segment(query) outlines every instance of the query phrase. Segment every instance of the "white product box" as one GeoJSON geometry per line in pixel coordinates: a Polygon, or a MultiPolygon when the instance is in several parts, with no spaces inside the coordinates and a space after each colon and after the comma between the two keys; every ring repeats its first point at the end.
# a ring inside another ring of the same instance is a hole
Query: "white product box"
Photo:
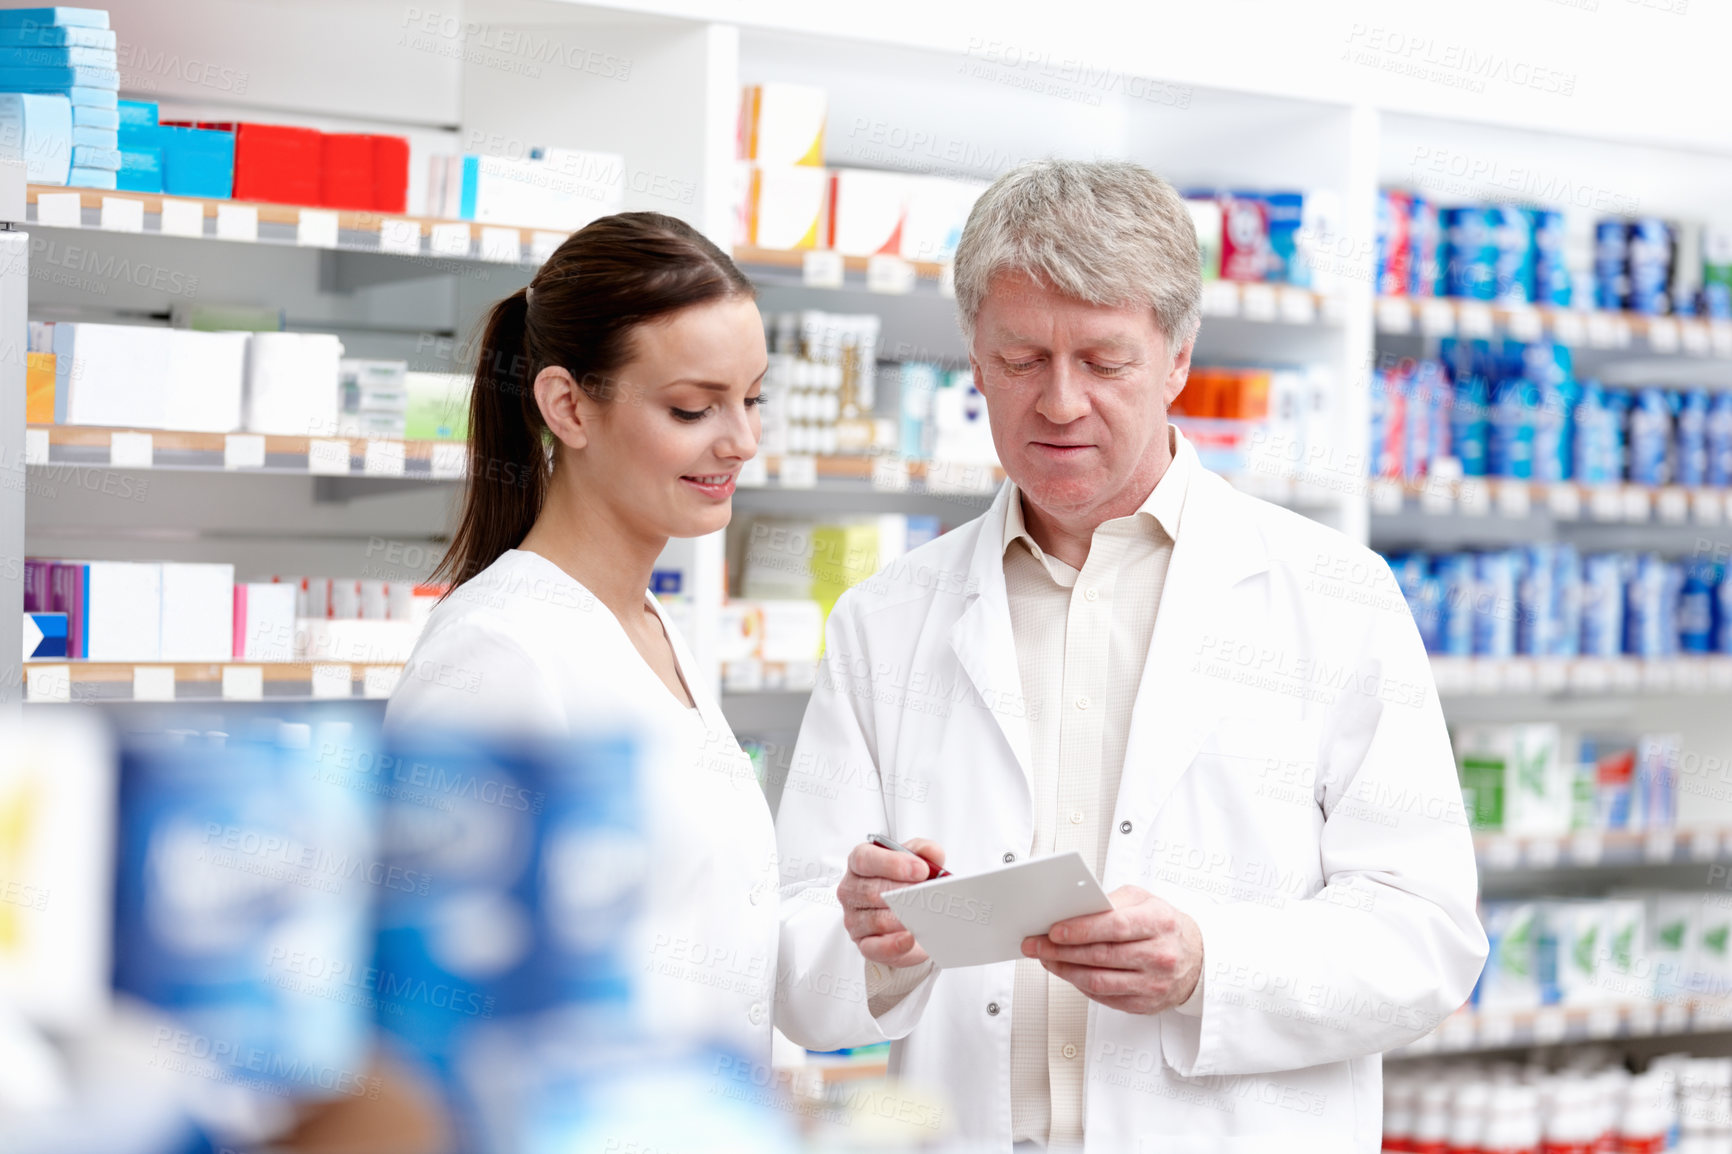
{"type": "Polygon", "coordinates": [[[1188,198],[1185,202],[1196,231],[1205,280],[1219,279],[1223,240],[1223,216],[1219,200],[1211,198],[1188,198]]]}
{"type": "Polygon", "coordinates": [[[411,622],[351,619],[300,619],[295,624],[295,661],[377,664],[403,663],[409,659],[420,631],[418,624],[411,622]]]}
{"type": "Polygon", "coordinates": [[[66,185],[70,175],[72,154],[72,110],[70,100],[63,94],[0,93],[0,153],[25,166],[25,181],[33,184],[66,185]]]}
{"type": "Polygon", "coordinates": [[[831,173],[829,247],[847,256],[869,256],[882,253],[899,254],[902,249],[902,231],[910,193],[910,181],[904,174],[860,169],[837,169],[831,173]]]}
{"type": "Polygon", "coordinates": [[[238,583],[234,588],[233,656],[238,659],[261,661],[293,661],[296,633],[296,604],[301,591],[297,585],[279,582],[238,583]]]}
{"type": "Polygon", "coordinates": [[[249,432],[295,436],[331,436],[338,430],[340,409],[339,364],[344,346],[334,334],[263,332],[252,334],[247,349],[244,426],[249,432]]]}
{"type": "Polygon", "coordinates": [[[810,600],[767,600],[760,603],[762,626],[759,656],[766,662],[792,662],[816,660],[822,648],[824,616],[822,607],[818,602],[810,600]]]}
{"type": "Polygon", "coordinates": [[[900,255],[909,260],[944,262],[953,259],[956,247],[973,205],[988,186],[983,182],[928,176],[908,176],[908,196],[901,237],[900,255]]]}
{"type": "Polygon", "coordinates": [[[91,561],[87,563],[86,614],[86,647],[88,660],[122,662],[160,660],[162,594],[162,567],[160,563],[91,561]]]}
{"type": "Polygon", "coordinates": [[[171,329],[139,326],[57,322],[53,331],[56,377],[56,423],[151,429],[165,428],[170,364],[171,329]]]}
{"type": "Polygon", "coordinates": [[[43,710],[15,713],[0,724],[0,829],[5,832],[0,872],[0,999],[40,1026],[74,1036],[99,1027],[110,1017],[111,943],[116,758],[103,723],[83,711],[43,710]]]}
{"type": "Polygon", "coordinates": [[[777,165],[823,166],[824,161],[824,135],[827,112],[827,91],[821,87],[782,83],[747,86],[743,91],[738,137],[738,156],[742,159],[777,165]]]}
{"type": "Polygon", "coordinates": [[[233,610],[234,566],[230,564],[166,563],[161,564],[161,628],[160,659],[166,661],[222,661],[232,657],[234,642],[234,615],[233,610]]]}
{"type": "Polygon", "coordinates": [[[210,332],[170,330],[164,428],[179,430],[217,432],[231,432],[241,430],[247,346],[251,335],[245,332],[210,332]]]}
{"type": "Polygon", "coordinates": [[[785,164],[781,166],[753,166],[748,189],[746,209],[748,243],[760,247],[785,250],[817,248],[827,234],[830,182],[825,169],[785,164]]]}

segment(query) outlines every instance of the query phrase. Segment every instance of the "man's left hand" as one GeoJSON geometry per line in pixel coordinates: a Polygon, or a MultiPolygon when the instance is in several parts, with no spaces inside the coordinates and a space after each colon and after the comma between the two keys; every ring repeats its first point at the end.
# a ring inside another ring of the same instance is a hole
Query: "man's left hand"
{"type": "Polygon", "coordinates": [[[1045,968],[1100,1004],[1128,1013],[1154,1014],[1185,1003],[1193,991],[1202,973],[1203,945],[1200,929],[1187,914],[1137,886],[1122,886],[1109,896],[1115,908],[1111,912],[1077,917],[1053,924],[1046,935],[1024,938],[1023,955],[1040,960],[1045,968]]]}

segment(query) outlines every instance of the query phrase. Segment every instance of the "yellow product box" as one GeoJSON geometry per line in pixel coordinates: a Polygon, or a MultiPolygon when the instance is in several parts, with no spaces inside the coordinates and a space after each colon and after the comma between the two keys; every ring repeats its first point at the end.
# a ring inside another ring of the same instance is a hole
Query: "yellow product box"
{"type": "Polygon", "coordinates": [[[751,172],[746,208],[747,239],[749,244],[770,249],[812,249],[820,247],[828,236],[830,180],[826,169],[794,165],[768,166],[754,165],[751,172]]]}
{"type": "Polygon", "coordinates": [[[824,133],[827,114],[827,94],[822,88],[781,82],[747,86],[743,91],[738,134],[739,158],[769,165],[794,165],[822,167],[824,163],[824,133]]]}
{"type": "Polygon", "coordinates": [[[32,424],[47,424],[54,422],[55,406],[55,355],[51,353],[28,352],[27,357],[26,390],[26,422],[32,424]]]}

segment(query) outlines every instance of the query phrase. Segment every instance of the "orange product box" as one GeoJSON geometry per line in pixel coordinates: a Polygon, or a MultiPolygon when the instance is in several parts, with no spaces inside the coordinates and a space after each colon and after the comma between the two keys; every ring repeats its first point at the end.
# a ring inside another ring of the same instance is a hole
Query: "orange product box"
{"type": "Polygon", "coordinates": [[[55,410],[55,355],[51,353],[28,352],[27,357],[26,388],[26,422],[30,424],[44,424],[53,423],[55,410]]]}

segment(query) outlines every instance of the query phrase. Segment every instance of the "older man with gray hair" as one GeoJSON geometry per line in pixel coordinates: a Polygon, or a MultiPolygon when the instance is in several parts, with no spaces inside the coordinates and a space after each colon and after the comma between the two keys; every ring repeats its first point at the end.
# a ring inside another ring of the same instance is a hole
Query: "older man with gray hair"
{"type": "Polygon", "coordinates": [[[1200,256],[1188,209],[1169,184],[1136,164],[1043,161],[1003,175],[974,206],[956,255],[957,305],[1006,481],[986,514],[926,545],[838,600],[777,820],[784,886],[777,1023],[794,1041],[823,1050],[893,1039],[891,1068],[909,1088],[941,1092],[946,1112],[902,1111],[995,1150],[1376,1152],[1380,1147],[1380,1052],[1422,1035],[1467,998],[1487,949],[1476,914],[1473,851],[1427,658],[1388,567],[1371,551],[1308,519],[1240,493],[1204,468],[1166,414],[1184,386],[1200,321],[1200,256]],[[1110,892],[1112,911],[1063,921],[1022,942],[1021,960],[938,968],[882,897],[944,868],[959,876],[1076,850],[1110,892]],[[913,855],[866,842],[882,831],[913,855]]]}

